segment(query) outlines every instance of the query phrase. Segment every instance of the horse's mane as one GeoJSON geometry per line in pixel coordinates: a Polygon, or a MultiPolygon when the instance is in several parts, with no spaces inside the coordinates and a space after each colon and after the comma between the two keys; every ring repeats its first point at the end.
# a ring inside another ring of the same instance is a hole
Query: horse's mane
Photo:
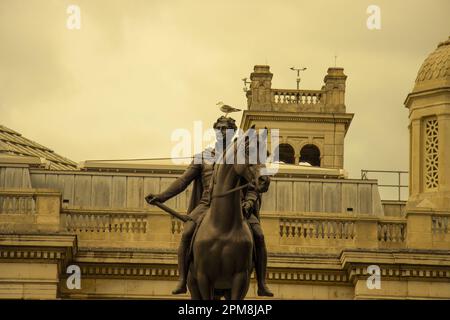
{"type": "MultiPolygon", "coordinates": [[[[257,133],[254,125],[243,134],[233,139],[233,142],[228,146],[224,152],[225,159],[231,159],[229,158],[236,160],[237,152],[243,148],[245,152],[245,159],[248,160],[249,154],[249,150],[251,146],[256,146],[257,157],[259,160],[260,136],[265,144],[267,150],[267,127],[265,133],[261,134],[257,133]],[[242,144],[246,144],[243,147],[242,144]],[[253,141],[256,140],[256,143],[253,141]]],[[[270,153],[267,151],[267,157],[270,153]]]]}

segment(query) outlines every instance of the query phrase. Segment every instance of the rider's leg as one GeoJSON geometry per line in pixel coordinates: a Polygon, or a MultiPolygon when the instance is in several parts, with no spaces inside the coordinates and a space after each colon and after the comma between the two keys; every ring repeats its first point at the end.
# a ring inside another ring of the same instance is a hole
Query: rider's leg
{"type": "Polygon", "coordinates": [[[265,280],[266,276],[267,258],[267,251],[263,234],[262,229],[259,223],[250,224],[253,234],[255,243],[256,255],[255,260],[255,269],[257,278],[258,286],[258,296],[273,296],[273,294],[268,287],[265,280]]]}
{"type": "Polygon", "coordinates": [[[187,281],[188,286],[192,301],[193,300],[201,300],[201,294],[199,289],[198,284],[196,280],[192,275],[193,274],[188,274],[187,281]]]}
{"type": "Polygon", "coordinates": [[[186,284],[187,280],[188,268],[188,256],[189,248],[192,237],[195,230],[195,222],[188,220],[184,225],[184,229],[178,250],[178,267],[180,276],[178,286],[171,292],[174,294],[179,294],[187,292],[186,284]]]}

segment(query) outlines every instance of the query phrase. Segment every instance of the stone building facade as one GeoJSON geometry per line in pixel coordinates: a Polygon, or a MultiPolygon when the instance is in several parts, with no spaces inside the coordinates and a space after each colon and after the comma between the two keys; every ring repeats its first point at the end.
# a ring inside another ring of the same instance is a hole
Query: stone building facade
{"type": "MultiPolygon", "coordinates": [[[[251,88],[247,95],[249,106],[242,118],[243,129],[255,124],[260,127],[280,128],[282,140],[294,149],[294,163],[300,162],[302,145],[311,144],[320,149],[320,165],[304,166],[281,164],[268,192],[263,196],[262,221],[269,253],[268,283],[278,299],[450,299],[449,169],[450,154],[449,123],[450,104],[449,67],[450,44],[446,40],[429,56],[420,70],[415,87],[404,103],[410,109],[411,131],[410,196],[406,204],[381,201],[376,180],[348,179],[342,169],[344,137],[353,115],[344,112],[345,76],[341,68],[329,68],[323,88],[319,91],[271,89],[269,66],[256,66],[252,78],[251,88]],[[380,272],[380,288],[368,284],[374,265],[380,272]],[[287,100],[280,105],[277,95],[287,100]],[[336,136],[330,142],[331,127],[336,136]]],[[[46,149],[48,158],[30,153],[31,141],[2,126],[0,139],[6,150],[0,151],[0,298],[49,299],[116,298],[174,299],[170,293],[177,280],[176,251],[183,226],[158,209],[145,204],[144,195],[161,191],[184,171],[184,166],[109,162],[83,162],[75,169],[72,162],[46,149]],[[69,266],[78,266],[81,272],[81,288],[71,288],[67,284],[69,266]],[[60,169],[52,167],[52,163],[68,166],[60,169]]],[[[185,212],[190,193],[190,188],[180,196],[166,203],[180,212],[185,212]]],[[[253,280],[247,297],[257,299],[255,284],[253,280]]]]}

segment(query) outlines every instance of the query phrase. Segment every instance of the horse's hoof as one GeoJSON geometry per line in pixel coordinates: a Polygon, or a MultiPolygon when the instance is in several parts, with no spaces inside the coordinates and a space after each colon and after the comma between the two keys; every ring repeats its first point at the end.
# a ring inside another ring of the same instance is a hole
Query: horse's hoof
{"type": "Polygon", "coordinates": [[[258,292],[258,296],[263,296],[272,297],[275,295],[267,288],[259,288],[257,294],[258,292]]]}
{"type": "Polygon", "coordinates": [[[183,294],[187,292],[187,288],[185,286],[183,287],[184,286],[180,286],[176,288],[172,291],[172,294],[176,295],[177,294],[183,294]]]}

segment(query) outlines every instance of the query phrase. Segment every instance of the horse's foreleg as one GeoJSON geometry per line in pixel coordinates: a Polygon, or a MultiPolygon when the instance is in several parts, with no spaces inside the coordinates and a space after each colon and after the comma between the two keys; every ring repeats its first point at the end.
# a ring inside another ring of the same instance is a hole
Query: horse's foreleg
{"type": "Polygon", "coordinates": [[[235,274],[232,282],[231,295],[231,299],[234,300],[240,300],[244,299],[248,290],[250,281],[250,277],[249,272],[246,271],[235,274]]]}
{"type": "Polygon", "coordinates": [[[214,289],[211,283],[205,274],[201,272],[197,272],[197,282],[198,288],[200,292],[202,301],[203,300],[213,300],[214,296],[214,289]]]}

